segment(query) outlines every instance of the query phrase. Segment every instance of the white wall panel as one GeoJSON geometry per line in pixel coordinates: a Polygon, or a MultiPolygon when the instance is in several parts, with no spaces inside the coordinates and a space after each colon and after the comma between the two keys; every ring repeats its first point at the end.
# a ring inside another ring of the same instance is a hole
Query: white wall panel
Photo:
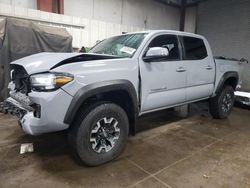
{"type": "Polygon", "coordinates": [[[88,18],[93,18],[93,1],[95,0],[64,0],[64,13],[65,15],[81,17],[88,18]]]}
{"type": "Polygon", "coordinates": [[[157,2],[151,1],[147,1],[147,12],[146,10],[147,16],[147,23],[146,28],[149,29],[166,29],[179,30],[179,26],[180,14],[179,10],[176,8],[171,7],[163,5],[157,2]]]}
{"type": "Polygon", "coordinates": [[[94,0],[94,8],[93,19],[104,21],[106,22],[119,23],[121,22],[121,15],[122,1],[120,0],[94,0]]]}
{"type": "Polygon", "coordinates": [[[11,5],[21,7],[28,8],[37,9],[37,0],[0,0],[0,3],[2,3],[11,5]]]}
{"type": "Polygon", "coordinates": [[[98,40],[102,40],[106,38],[107,38],[107,26],[106,22],[99,22],[99,33],[98,40]]]}
{"type": "Polygon", "coordinates": [[[66,15],[83,17],[102,21],[107,22],[138,27],[146,29],[179,29],[179,10],[175,8],[164,5],[153,0],[65,0],[65,13],[66,15]]]}
{"type": "MultiPolygon", "coordinates": [[[[23,6],[17,6],[9,4],[1,4],[0,11],[3,15],[18,17],[26,19],[31,19],[38,22],[49,22],[46,24],[65,27],[73,37],[73,46],[76,47],[87,46],[89,47],[95,44],[96,41],[125,32],[130,32],[154,29],[172,29],[179,30],[179,10],[175,8],[169,7],[152,0],[77,0],[65,0],[65,15],[54,14],[33,9],[24,8],[26,5],[24,2],[29,3],[28,0],[23,2],[23,6]]],[[[190,28],[193,28],[192,15],[188,20],[191,24],[190,28]]],[[[7,2],[3,0],[0,0],[0,2],[7,2]]]]}
{"type": "Polygon", "coordinates": [[[98,42],[99,39],[99,25],[98,21],[94,20],[91,20],[91,27],[90,25],[91,29],[91,44],[95,44],[97,40],[98,42]]]}
{"type": "Polygon", "coordinates": [[[136,27],[107,22],[91,19],[86,18],[74,17],[65,15],[61,15],[37,10],[24,8],[22,7],[12,6],[8,4],[0,4],[0,15],[4,16],[11,17],[21,18],[29,20],[42,24],[58,27],[62,27],[66,28],[68,32],[72,35],[73,39],[73,47],[78,48],[82,46],[90,47],[94,45],[98,40],[102,40],[108,37],[120,34],[124,31],[132,32],[139,30],[143,30],[143,28],[136,27]]]}
{"type": "MultiPolygon", "coordinates": [[[[148,0],[143,1],[137,0],[124,0],[123,3],[122,17],[121,24],[137,26],[140,27],[145,28],[145,23],[143,22],[147,19],[146,16],[146,12],[147,10],[146,5],[146,1],[148,0]]],[[[150,10],[153,11],[155,10],[150,10]]]]}

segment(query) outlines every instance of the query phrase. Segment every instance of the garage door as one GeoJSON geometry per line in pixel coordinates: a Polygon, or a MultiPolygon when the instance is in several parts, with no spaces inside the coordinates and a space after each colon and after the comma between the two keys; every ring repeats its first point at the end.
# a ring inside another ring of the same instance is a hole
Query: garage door
{"type": "MultiPolygon", "coordinates": [[[[198,8],[197,19],[197,33],[206,36],[210,43],[215,56],[222,55],[222,56],[240,58],[244,57],[250,61],[250,0],[208,0],[199,4],[198,8]]],[[[250,91],[250,65],[246,65],[243,76],[243,89],[250,91]]]]}

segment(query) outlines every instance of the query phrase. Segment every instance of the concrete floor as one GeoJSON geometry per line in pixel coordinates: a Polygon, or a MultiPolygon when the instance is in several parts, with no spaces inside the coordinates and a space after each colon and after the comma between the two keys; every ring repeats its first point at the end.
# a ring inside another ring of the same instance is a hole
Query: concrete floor
{"type": "Polygon", "coordinates": [[[66,139],[65,133],[58,133],[34,137],[24,135],[22,131],[18,126],[16,120],[7,115],[0,114],[0,187],[32,187],[41,188],[72,187],[173,187],[189,188],[204,187],[214,188],[221,187],[245,188],[250,187],[250,111],[238,108],[234,108],[233,112],[229,118],[224,120],[214,120],[208,114],[205,105],[193,105],[190,117],[185,119],[180,119],[171,112],[164,111],[141,117],[138,123],[138,129],[139,133],[134,137],[130,137],[126,150],[123,153],[118,159],[102,166],[93,168],[78,165],[71,155],[66,139]],[[19,155],[20,144],[34,142],[35,152],[19,155]]]}

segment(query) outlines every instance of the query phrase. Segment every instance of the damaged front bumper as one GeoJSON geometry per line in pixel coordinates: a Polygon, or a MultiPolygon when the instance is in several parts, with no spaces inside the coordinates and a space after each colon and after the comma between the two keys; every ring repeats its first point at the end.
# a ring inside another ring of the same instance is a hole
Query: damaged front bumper
{"type": "Polygon", "coordinates": [[[27,109],[23,108],[17,101],[11,98],[6,99],[3,103],[2,101],[0,104],[0,112],[3,113],[7,114],[7,113],[15,116],[19,119],[22,119],[25,114],[27,113],[27,109]]]}
{"type": "Polygon", "coordinates": [[[15,92],[11,92],[9,97],[5,101],[0,103],[0,112],[8,113],[17,117],[24,132],[31,135],[36,135],[63,130],[68,128],[70,126],[64,123],[64,117],[67,111],[69,105],[73,97],[71,96],[63,90],[59,89],[52,92],[29,92],[28,96],[21,93],[15,92]]]}
{"type": "Polygon", "coordinates": [[[34,112],[36,111],[35,107],[37,107],[30,100],[25,94],[18,92],[10,92],[10,97],[8,98],[4,101],[0,103],[0,112],[7,114],[7,113],[12,115],[16,116],[19,120],[23,118],[23,116],[29,112],[29,111],[34,112]]]}

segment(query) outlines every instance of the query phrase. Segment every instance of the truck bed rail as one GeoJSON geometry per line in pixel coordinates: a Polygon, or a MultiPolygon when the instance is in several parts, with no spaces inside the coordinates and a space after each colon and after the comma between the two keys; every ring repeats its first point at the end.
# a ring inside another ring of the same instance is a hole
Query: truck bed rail
{"type": "Polygon", "coordinates": [[[244,58],[239,59],[235,58],[229,58],[222,56],[215,56],[214,59],[219,59],[226,60],[235,61],[248,63],[248,60],[244,58]]]}

